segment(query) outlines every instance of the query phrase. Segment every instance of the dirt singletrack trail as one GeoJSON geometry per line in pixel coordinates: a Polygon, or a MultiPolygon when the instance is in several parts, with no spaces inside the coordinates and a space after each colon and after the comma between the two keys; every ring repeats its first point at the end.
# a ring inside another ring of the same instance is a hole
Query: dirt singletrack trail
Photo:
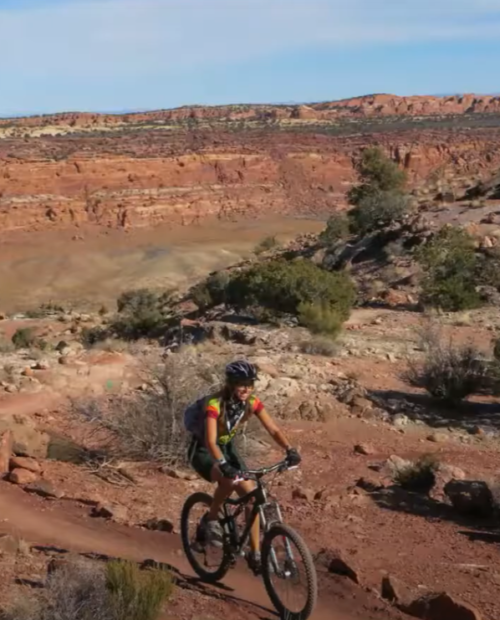
{"type": "MultiPolygon", "coordinates": [[[[241,603],[254,608],[257,616],[263,620],[277,618],[261,581],[249,574],[246,568],[238,567],[229,573],[221,587],[209,586],[198,581],[182,553],[181,541],[177,535],[146,531],[105,522],[82,515],[70,501],[67,506],[45,501],[29,495],[5,482],[0,482],[0,533],[10,533],[26,540],[31,544],[79,553],[141,561],[150,560],[169,565],[178,578],[180,586],[197,589],[206,595],[241,603]]],[[[378,605],[373,605],[375,598],[368,600],[362,590],[354,595],[349,585],[332,578],[332,584],[325,585],[320,578],[319,600],[311,620],[396,620],[404,617],[395,611],[388,609],[381,610],[378,605]]]]}

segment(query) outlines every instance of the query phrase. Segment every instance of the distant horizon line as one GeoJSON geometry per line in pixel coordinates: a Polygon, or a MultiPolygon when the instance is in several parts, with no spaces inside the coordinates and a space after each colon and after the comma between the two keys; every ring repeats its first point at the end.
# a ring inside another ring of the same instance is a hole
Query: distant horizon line
{"type": "Polygon", "coordinates": [[[26,118],[56,116],[68,114],[92,114],[118,116],[129,114],[143,114],[155,112],[174,110],[185,108],[213,108],[237,106],[264,106],[277,107],[307,105],[318,105],[324,103],[330,103],[379,96],[390,96],[399,98],[426,97],[442,98],[447,97],[459,97],[468,95],[472,95],[480,97],[495,97],[500,96],[500,93],[459,92],[455,93],[430,94],[399,95],[392,93],[388,93],[380,92],[378,93],[370,93],[362,95],[356,95],[334,99],[327,99],[316,101],[294,101],[272,102],[248,102],[212,104],[194,103],[189,103],[178,106],[168,107],[137,108],[133,109],[113,110],[87,110],[83,109],[77,110],[67,110],[48,112],[26,112],[14,114],[0,114],[0,119],[4,120],[26,118]]]}

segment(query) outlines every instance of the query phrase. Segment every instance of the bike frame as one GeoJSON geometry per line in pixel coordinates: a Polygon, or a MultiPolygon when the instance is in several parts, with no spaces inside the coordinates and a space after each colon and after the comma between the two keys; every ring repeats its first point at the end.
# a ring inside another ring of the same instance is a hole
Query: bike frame
{"type": "MultiPolygon", "coordinates": [[[[266,532],[270,529],[270,525],[273,521],[268,521],[265,515],[264,507],[274,504],[277,518],[274,522],[283,522],[282,514],[278,502],[268,502],[265,486],[261,478],[267,473],[279,470],[285,466],[283,462],[270,468],[245,472],[245,479],[255,480],[257,484],[256,488],[242,497],[234,499],[230,498],[226,499],[223,505],[224,517],[220,522],[229,539],[229,548],[234,556],[239,555],[249,539],[251,529],[256,519],[260,517],[262,530],[266,532]],[[236,519],[251,502],[253,502],[252,510],[244,528],[242,535],[238,536],[236,528],[236,519]],[[236,511],[230,512],[228,507],[236,507],[236,511]]],[[[274,570],[279,573],[279,566],[274,549],[271,549],[271,558],[274,570]]],[[[292,549],[289,540],[285,539],[286,552],[291,561],[294,562],[292,549]]]]}

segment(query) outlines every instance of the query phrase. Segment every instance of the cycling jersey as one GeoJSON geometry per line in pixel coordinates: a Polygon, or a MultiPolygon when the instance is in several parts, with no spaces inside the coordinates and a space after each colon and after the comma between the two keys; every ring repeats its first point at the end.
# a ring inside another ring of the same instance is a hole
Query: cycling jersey
{"type": "Polygon", "coordinates": [[[263,403],[256,396],[251,395],[247,401],[231,400],[225,401],[219,396],[213,397],[209,399],[205,406],[203,422],[205,426],[205,418],[217,419],[218,439],[220,445],[226,444],[232,440],[236,433],[241,423],[248,420],[253,414],[259,414],[264,408],[263,403]]]}

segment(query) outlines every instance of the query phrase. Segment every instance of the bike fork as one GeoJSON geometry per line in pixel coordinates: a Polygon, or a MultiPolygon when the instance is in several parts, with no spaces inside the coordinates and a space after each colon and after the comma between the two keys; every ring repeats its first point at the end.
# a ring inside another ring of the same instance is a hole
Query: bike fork
{"type": "MultiPolygon", "coordinates": [[[[296,568],[292,549],[288,538],[284,537],[285,547],[287,558],[289,560],[292,567],[296,568]]],[[[280,569],[278,559],[277,559],[275,550],[271,546],[270,554],[271,558],[271,562],[275,573],[279,575],[280,569]]],[[[260,515],[263,529],[267,531],[267,523],[264,512],[263,507],[260,507],[260,515]]],[[[274,505],[276,511],[277,517],[276,522],[283,523],[282,513],[279,506],[276,502],[274,505]]],[[[286,568],[285,567],[286,573],[290,572],[286,568]]],[[[287,573],[285,576],[289,576],[287,573]]]]}

